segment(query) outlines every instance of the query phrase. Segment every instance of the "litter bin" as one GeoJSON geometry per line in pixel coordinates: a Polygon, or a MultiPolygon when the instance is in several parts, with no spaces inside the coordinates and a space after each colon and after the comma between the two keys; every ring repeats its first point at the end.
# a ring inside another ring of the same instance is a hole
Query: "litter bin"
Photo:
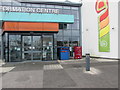
{"type": "Polygon", "coordinates": [[[70,54],[69,47],[60,47],[59,50],[59,59],[62,60],[69,60],[70,54]]]}
{"type": "Polygon", "coordinates": [[[82,59],[82,47],[80,46],[75,46],[74,49],[74,59],[82,59]]]}

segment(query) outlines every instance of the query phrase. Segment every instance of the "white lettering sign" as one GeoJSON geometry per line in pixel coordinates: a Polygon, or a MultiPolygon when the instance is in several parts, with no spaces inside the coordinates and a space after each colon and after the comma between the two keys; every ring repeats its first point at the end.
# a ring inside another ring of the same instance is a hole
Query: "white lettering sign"
{"type": "Polygon", "coordinates": [[[41,8],[35,8],[23,7],[19,7],[5,6],[0,6],[0,11],[3,12],[20,12],[33,13],[46,13],[55,14],[59,14],[59,9],[55,9],[41,8]]]}

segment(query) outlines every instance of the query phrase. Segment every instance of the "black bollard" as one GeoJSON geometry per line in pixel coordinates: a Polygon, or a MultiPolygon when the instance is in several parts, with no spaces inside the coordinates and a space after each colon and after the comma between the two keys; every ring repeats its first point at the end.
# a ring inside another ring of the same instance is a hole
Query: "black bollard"
{"type": "Polygon", "coordinates": [[[86,55],[86,71],[90,71],[90,54],[88,52],[86,55]]]}

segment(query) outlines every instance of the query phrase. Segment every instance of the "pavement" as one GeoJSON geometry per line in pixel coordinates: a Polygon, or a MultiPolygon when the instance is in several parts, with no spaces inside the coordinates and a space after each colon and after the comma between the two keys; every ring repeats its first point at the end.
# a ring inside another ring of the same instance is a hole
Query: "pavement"
{"type": "Polygon", "coordinates": [[[39,61],[21,62],[16,62],[6,63],[2,64],[2,69],[0,79],[2,79],[2,88],[118,88],[118,60],[100,59],[91,59],[91,66],[90,71],[86,71],[85,68],[86,62],[85,64],[85,59],[78,60],[74,60],[74,59],[72,60],[66,60],[48,61],[39,61]]]}

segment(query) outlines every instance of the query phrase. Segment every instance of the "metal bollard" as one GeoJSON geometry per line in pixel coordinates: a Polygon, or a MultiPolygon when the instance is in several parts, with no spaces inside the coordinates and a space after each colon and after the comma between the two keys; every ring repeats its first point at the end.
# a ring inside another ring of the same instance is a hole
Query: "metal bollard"
{"type": "Polygon", "coordinates": [[[86,55],[86,71],[90,71],[90,54],[88,52],[86,55]]]}

